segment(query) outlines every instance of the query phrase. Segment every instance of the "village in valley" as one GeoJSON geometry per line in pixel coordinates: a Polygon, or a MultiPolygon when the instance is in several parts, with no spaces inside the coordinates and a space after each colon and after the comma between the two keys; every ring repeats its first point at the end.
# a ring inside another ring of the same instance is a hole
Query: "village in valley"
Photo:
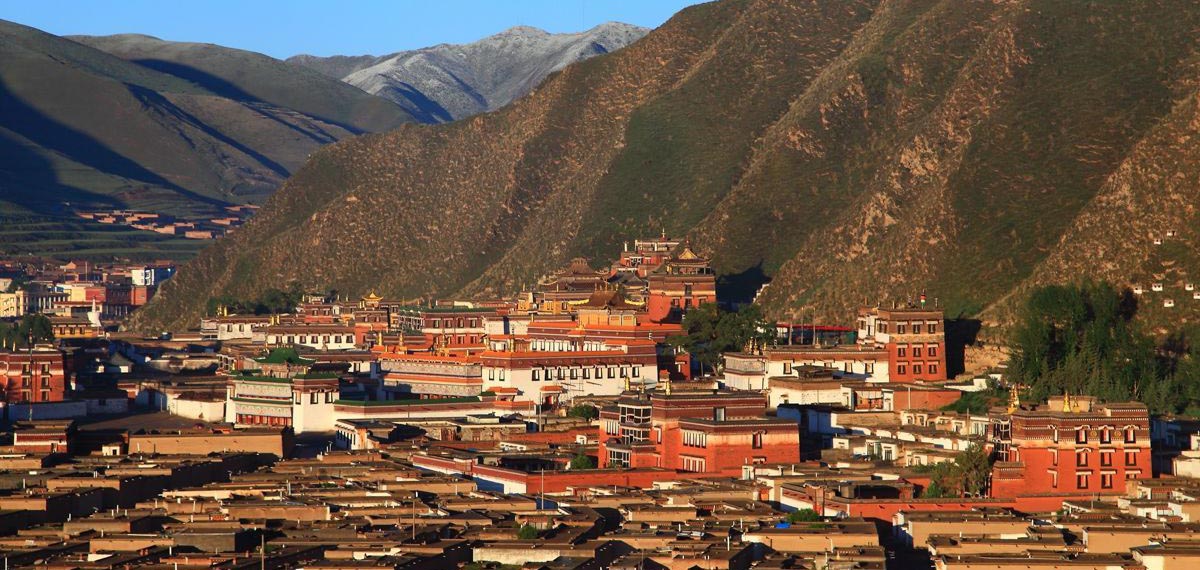
{"type": "Polygon", "coordinates": [[[1,358],[7,440],[0,455],[0,546],[7,567],[80,568],[581,569],[835,569],[1180,568],[1200,556],[1200,421],[1070,391],[1031,401],[1002,364],[966,371],[964,352],[978,348],[949,336],[947,314],[925,295],[876,301],[832,323],[770,320],[758,306],[719,299],[716,272],[689,242],[663,236],[627,242],[609,265],[579,258],[514,297],[489,300],[403,300],[380,296],[278,290],[255,300],[216,299],[194,328],[148,336],[118,330],[114,325],[153,296],[174,265],[6,265],[1,358]]]}

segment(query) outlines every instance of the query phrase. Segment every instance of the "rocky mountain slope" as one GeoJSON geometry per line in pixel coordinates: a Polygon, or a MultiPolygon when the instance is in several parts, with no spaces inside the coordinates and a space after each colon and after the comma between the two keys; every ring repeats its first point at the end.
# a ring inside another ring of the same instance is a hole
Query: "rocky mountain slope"
{"type": "Polygon", "coordinates": [[[1140,297],[1145,312],[1178,321],[1195,317],[1200,304],[1186,287],[1197,274],[1198,129],[1197,49],[1200,8],[1158,0],[1111,2],[904,0],[726,0],[690,7],[627,49],[566,67],[519,101],[494,113],[435,127],[413,125],[332,145],[314,154],[252,222],[184,267],[132,324],[146,328],[193,325],[207,299],[223,292],[246,297],[290,282],[352,294],[372,289],[396,297],[505,294],[581,255],[608,260],[624,240],[661,231],[689,235],[697,248],[714,259],[726,294],[750,294],[769,279],[758,299],[772,314],[842,323],[859,303],[915,298],[922,290],[954,314],[1000,318],[1030,285],[1094,277],[1132,285],[1162,282],[1164,290],[1140,297]],[[1173,295],[1176,307],[1164,307],[1160,292],[1173,295]]]}
{"type": "Polygon", "coordinates": [[[622,48],[645,35],[646,29],[622,23],[606,23],[581,33],[553,34],[532,27],[517,27],[463,46],[446,44],[379,57],[365,56],[338,56],[330,58],[295,56],[288,61],[314,70],[395,102],[422,122],[446,122],[499,108],[524,95],[551,73],[575,62],[622,48]]]}
{"type": "Polygon", "coordinates": [[[203,213],[225,204],[259,200],[274,189],[318,147],[358,133],[391,128],[412,119],[401,108],[349,86],[260,55],[210,46],[172,44],[145,37],[83,38],[73,41],[0,20],[0,214],[61,216],[78,207],[129,207],[175,214],[203,213]],[[84,43],[111,49],[112,54],[84,43]]]}

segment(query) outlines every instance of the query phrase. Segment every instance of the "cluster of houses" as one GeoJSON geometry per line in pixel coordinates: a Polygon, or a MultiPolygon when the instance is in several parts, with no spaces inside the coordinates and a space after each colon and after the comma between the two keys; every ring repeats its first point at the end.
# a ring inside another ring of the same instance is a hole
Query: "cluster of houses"
{"type": "Polygon", "coordinates": [[[186,220],[163,214],[157,213],[126,210],[113,210],[79,211],[75,213],[77,217],[103,224],[111,224],[127,226],[136,229],[192,239],[211,240],[222,236],[242,225],[259,207],[252,205],[233,205],[224,208],[224,214],[202,219],[186,220]]]}
{"type": "Polygon", "coordinates": [[[703,374],[676,339],[687,311],[717,300],[715,274],[686,241],[660,237],[626,244],[617,261],[599,270],[580,258],[513,298],[488,302],[411,302],[370,294],[354,300],[311,294],[288,314],[236,315],[221,306],[195,330],[152,339],[114,333],[103,339],[74,339],[74,350],[0,351],[12,440],[0,456],[0,545],[16,563],[80,568],[170,564],[207,567],[404,568],[752,568],[1173,568],[1200,560],[1200,480],[1200,421],[1151,417],[1145,405],[1067,394],[1041,402],[1022,402],[1016,389],[981,409],[954,411],[963,395],[986,399],[1005,383],[1001,371],[962,381],[952,377],[943,313],[922,301],[861,308],[840,327],[778,323],[776,342],[724,354],[717,374],[703,374]],[[958,488],[944,478],[980,449],[987,459],[979,489],[958,488]]]}

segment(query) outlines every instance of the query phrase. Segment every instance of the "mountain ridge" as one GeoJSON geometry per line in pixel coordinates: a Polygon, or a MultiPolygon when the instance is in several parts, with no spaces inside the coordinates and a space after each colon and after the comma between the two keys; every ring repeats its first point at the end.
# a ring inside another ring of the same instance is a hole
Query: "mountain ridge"
{"type": "Polygon", "coordinates": [[[442,44],[380,56],[336,56],[325,58],[307,55],[292,56],[287,62],[312,68],[332,77],[341,74],[340,79],[365,91],[391,100],[424,122],[445,122],[496,109],[524,95],[549,74],[577,61],[621,48],[643,36],[647,29],[616,22],[607,22],[581,32],[553,33],[532,26],[516,26],[467,44],[442,44]]]}
{"type": "MultiPolygon", "coordinates": [[[[923,292],[953,316],[974,316],[1001,323],[1028,286],[1099,277],[1124,286],[1162,281],[1183,291],[1198,272],[1192,180],[1200,160],[1188,146],[1200,126],[1193,109],[1200,9],[1171,10],[1163,0],[1079,4],[1034,0],[964,4],[947,0],[871,0],[815,3],[796,0],[729,0],[689,7],[628,48],[566,67],[508,108],[448,125],[413,127],[327,147],[310,161],[245,229],[184,267],[132,326],[184,326],[200,315],[202,300],[219,293],[247,296],[288,283],[355,294],[369,290],[401,298],[443,296],[484,298],[511,294],[575,256],[610,259],[625,240],[665,232],[690,237],[695,248],[712,259],[727,298],[756,299],[774,316],[843,324],[857,305],[916,299],[923,292]],[[1177,230],[1162,246],[1152,246],[1152,227],[1177,230]]],[[[1167,309],[1164,298],[1141,296],[1145,316],[1186,323],[1200,315],[1200,299],[1167,309]]]]}

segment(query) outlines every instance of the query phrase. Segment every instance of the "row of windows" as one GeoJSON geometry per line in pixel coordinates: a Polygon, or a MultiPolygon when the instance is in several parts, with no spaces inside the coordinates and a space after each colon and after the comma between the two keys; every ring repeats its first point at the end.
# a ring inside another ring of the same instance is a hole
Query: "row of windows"
{"type": "Polygon", "coordinates": [[[443,324],[447,328],[478,328],[479,324],[479,318],[474,318],[466,319],[461,317],[456,319],[452,318],[444,318],[446,319],[436,318],[432,319],[431,328],[442,328],[443,324]]]}
{"type": "MultiPolygon", "coordinates": [[[[1079,489],[1089,489],[1091,480],[1091,474],[1087,473],[1081,473],[1076,475],[1076,487],[1079,489]]],[[[1112,473],[1100,473],[1100,487],[1103,489],[1112,489],[1114,477],[1112,473]]],[[[1137,473],[1132,472],[1128,472],[1124,475],[1126,480],[1132,480],[1137,478],[1137,473]]],[[[1054,488],[1058,488],[1057,476],[1055,475],[1053,483],[1054,488]]]]}
{"type": "Polygon", "coordinates": [[[538,351],[546,351],[573,352],[581,350],[586,351],[599,351],[605,349],[602,343],[594,342],[585,342],[581,348],[574,343],[568,341],[537,339],[530,342],[531,350],[538,351]]]}
{"type": "MultiPolygon", "coordinates": [[[[923,364],[911,364],[911,372],[915,375],[920,375],[926,372],[931,375],[935,375],[938,374],[939,367],[937,363],[929,363],[923,366],[923,364]]],[[[896,373],[899,375],[905,375],[908,373],[909,365],[905,364],[898,364],[896,368],[896,373]]]]}
{"type": "Polygon", "coordinates": [[[938,356],[938,345],[930,345],[923,350],[922,345],[898,345],[897,350],[897,357],[907,357],[910,347],[911,349],[911,356],[914,358],[921,358],[923,351],[926,356],[933,358],[938,356]]]}
{"type": "MultiPolygon", "coordinates": [[[[311,392],[309,395],[310,404],[317,404],[321,402],[321,392],[311,392]]],[[[331,403],[335,400],[333,392],[324,392],[324,403],[331,403]]],[[[294,404],[302,404],[302,394],[298,392],[294,396],[294,404]]]]}
{"type": "Polygon", "coordinates": [[[301,335],[297,336],[289,335],[285,337],[285,344],[309,344],[313,345],[320,344],[328,344],[353,343],[353,335],[310,335],[312,336],[301,335]]]}
{"type": "Polygon", "coordinates": [[[683,440],[683,445],[689,447],[694,447],[705,448],[707,445],[707,434],[704,432],[692,430],[682,430],[683,440]]]}
{"type": "MultiPolygon", "coordinates": [[[[593,375],[597,380],[605,377],[606,367],[584,368],[573,367],[569,368],[558,368],[532,369],[532,381],[548,380],[577,379],[591,379],[593,375]]],[[[624,367],[609,366],[607,370],[607,378],[640,378],[640,366],[624,367]]]]}
{"type": "MultiPolygon", "coordinates": [[[[1085,467],[1089,466],[1089,462],[1090,450],[1081,450],[1076,452],[1076,466],[1081,467],[1085,467]]],[[[1112,466],[1112,451],[1102,450],[1100,453],[1100,466],[1107,467],[1112,466]]],[[[1124,464],[1128,467],[1137,465],[1137,451],[1126,451],[1124,454],[1124,464]]],[[[1054,455],[1054,464],[1057,465],[1057,454],[1054,455]]]]}
{"type": "MultiPolygon", "coordinates": [[[[1075,428],[1075,442],[1081,444],[1085,444],[1089,442],[1089,433],[1091,429],[1088,425],[1075,428]]],[[[1135,426],[1127,426],[1122,430],[1123,442],[1129,444],[1136,443],[1137,439],[1135,426]]],[[[1114,429],[1108,426],[1104,426],[1099,429],[1100,443],[1105,444],[1111,443],[1114,429]]],[[[1058,442],[1060,437],[1059,430],[1053,429],[1052,433],[1053,441],[1058,442]]]]}
{"type": "Polygon", "coordinates": [[[682,471],[698,472],[702,472],[706,471],[706,462],[704,458],[700,458],[684,456],[682,458],[682,471]]]}
{"type": "MultiPolygon", "coordinates": [[[[920,334],[923,332],[926,334],[937,334],[939,326],[935,323],[928,323],[899,321],[894,323],[894,333],[899,335],[908,334],[920,334]]],[[[881,321],[878,325],[878,333],[888,334],[889,323],[881,321]]]]}

